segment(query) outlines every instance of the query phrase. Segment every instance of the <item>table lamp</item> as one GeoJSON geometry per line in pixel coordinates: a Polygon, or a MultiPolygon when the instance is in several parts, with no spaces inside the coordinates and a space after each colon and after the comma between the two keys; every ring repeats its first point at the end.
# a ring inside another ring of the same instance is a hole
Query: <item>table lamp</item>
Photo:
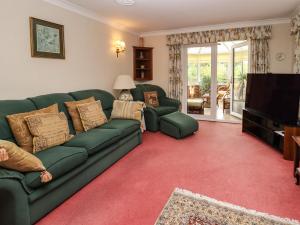
{"type": "Polygon", "coordinates": [[[133,98],[130,92],[130,89],[134,89],[136,87],[133,81],[133,80],[130,75],[119,75],[116,79],[114,83],[113,89],[118,90],[122,90],[118,98],[119,100],[126,101],[132,101],[133,99],[133,98]]]}

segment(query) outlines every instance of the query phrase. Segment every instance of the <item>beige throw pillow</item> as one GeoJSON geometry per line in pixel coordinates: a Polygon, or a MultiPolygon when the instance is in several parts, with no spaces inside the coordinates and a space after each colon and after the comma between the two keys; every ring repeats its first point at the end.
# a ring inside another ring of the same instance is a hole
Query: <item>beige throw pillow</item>
{"type": "Polygon", "coordinates": [[[0,146],[1,152],[5,152],[8,156],[4,160],[0,160],[0,166],[4,168],[15,170],[21,172],[41,172],[40,178],[42,183],[46,183],[52,180],[52,176],[46,169],[41,161],[35,156],[19,147],[14,143],[8,141],[2,140],[0,140],[0,146]]]}
{"type": "Polygon", "coordinates": [[[143,102],[137,101],[125,101],[115,100],[113,104],[113,108],[111,116],[111,118],[131,119],[141,121],[142,119],[142,112],[145,105],[143,102]]]}
{"type": "Polygon", "coordinates": [[[63,112],[56,114],[41,114],[25,117],[28,127],[30,131],[33,136],[33,151],[34,153],[48,148],[60,145],[70,140],[72,137],[69,132],[69,128],[67,119],[64,113],[63,112]]]}
{"type": "Polygon", "coordinates": [[[94,102],[95,100],[94,96],[86,99],[77,101],[65,102],[65,104],[67,107],[69,113],[72,119],[73,125],[77,133],[81,132],[85,131],[84,130],[80,117],[77,107],[77,105],[83,104],[86,103],[94,102]]]}
{"type": "Polygon", "coordinates": [[[18,145],[25,150],[32,153],[33,147],[33,139],[28,127],[24,118],[28,116],[33,115],[44,113],[59,113],[58,107],[57,103],[46,108],[29,112],[22,113],[10,115],[7,116],[7,119],[14,136],[18,145]]]}
{"type": "Polygon", "coordinates": [[[94,101],[96,102],[87,103],[78,105],[77,107],[81,120],[84,130],[87,131],[91,129],[102,125],[107,122],[107,119],[105,114],[103,111],[102,106],[100,101],[94,101]]]}

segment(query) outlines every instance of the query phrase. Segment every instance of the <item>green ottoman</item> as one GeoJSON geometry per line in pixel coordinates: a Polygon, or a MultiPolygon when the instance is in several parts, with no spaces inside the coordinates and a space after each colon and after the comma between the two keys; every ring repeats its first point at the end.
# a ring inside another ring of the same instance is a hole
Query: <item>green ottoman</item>
{"type": "Polygon", "coordinates": [[[174,112],[160,117],[160,131],[170,136],[180,139],[192,134],[197,131],[198,131],[198,121],[191,117],[187,115],[180,112],[174,112]]]}

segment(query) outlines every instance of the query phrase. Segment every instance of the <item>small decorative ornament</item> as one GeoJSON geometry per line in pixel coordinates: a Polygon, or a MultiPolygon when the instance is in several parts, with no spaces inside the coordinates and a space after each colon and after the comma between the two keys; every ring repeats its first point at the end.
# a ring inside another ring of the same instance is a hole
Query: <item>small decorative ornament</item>
{"type": "Polygon", "coordinates": [[[280,53],[277,53],[275,57],[278,62],[284,61],[286,57],[286,55],[282,52],[278,52],[280,53]]]}
{"type": "Polygon", "coordinates": [[[141,59],[145,58],[144,57],[142,50],[140,53],[140,57],[139,55],[140,59],[141,59]]]}

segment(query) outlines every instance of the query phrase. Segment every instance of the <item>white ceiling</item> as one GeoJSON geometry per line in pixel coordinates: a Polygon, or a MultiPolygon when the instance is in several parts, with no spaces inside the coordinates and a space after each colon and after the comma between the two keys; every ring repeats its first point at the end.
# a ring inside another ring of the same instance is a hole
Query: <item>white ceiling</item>
{"type": "Polygon", "coordinates": [[[289,17],[296,7],[300,4],[300,0],[136,0],[136,4],[132,6],[123,6],[119,5],[113,0],[67,0],[70,2],[92,11],[100,17],[105,19],[111,24],[125,28],[134,32],[141,33],[162,30],[176,29],[197,26],[205,26],[219,24],[247,21],[289,17]]]}

